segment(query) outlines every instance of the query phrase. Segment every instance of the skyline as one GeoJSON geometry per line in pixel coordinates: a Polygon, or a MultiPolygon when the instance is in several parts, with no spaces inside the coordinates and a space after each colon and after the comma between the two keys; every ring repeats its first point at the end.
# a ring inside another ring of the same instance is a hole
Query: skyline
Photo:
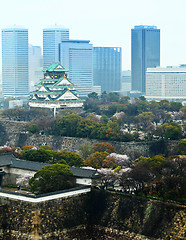
{"type": "MultiPolygon", "coordinates": [[[[155,25],[160,29],[161,33],[160,47],[161,57],[160,66],[174,65],[173,66],[186,63],[186,34],[184,33],[185,27],[185,15],[184,10],[186,7],[186,0],[167,1],[142,0],[140,1],[134,0],[130,2],[126,0],[116,0],[113,6],[113,1],[107,0],[98,1],[84,0],[75,1],[75,0],[64,1],[56,0],[51,6],[51,1],[47,0],[44,3],[40,0],[29,2],[21,0],[15,1],[11,0],[3,3],[1,7],[0,24],[1,29],[11,26],[15,24],[27,28],[29,32],[29,44],[42,46],[42,40],[43,29],[57,24],[70,29],[70,39],[90,40],[94,47],[122,47],[122,60],[123,70],[131,69],[131,29],[136,25],[155,25]],[[54,10],[52,8],[53,4],[54,10]]],[[[1,55],[0,60],[1,70],[1,55]]]]}

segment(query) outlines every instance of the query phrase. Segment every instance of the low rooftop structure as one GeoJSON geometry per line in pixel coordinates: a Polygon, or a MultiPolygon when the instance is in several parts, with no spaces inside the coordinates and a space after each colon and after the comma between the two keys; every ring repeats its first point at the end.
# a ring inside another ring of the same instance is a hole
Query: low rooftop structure
{"type": "MultiPolygon", "coordinates": [[[[3,181],[3,185],[15,185],[16,183],[16,179],[21,176],[28,175],[33,175],[44,166],[49,165],[51,164],[46,163],[31,161],[17,159],[13,154],[9,153],[4,153],[6,154],[0,154],[0,167],[6,174],[4,177],[3,181]]],[[[92,185],[93,183],[93,179],[96,179],[99,175],[97,172],[97,170],[80,168],[74,167],[70,167],[74,177],[76,178],[76,184],[81,185],[92,185]]]]}

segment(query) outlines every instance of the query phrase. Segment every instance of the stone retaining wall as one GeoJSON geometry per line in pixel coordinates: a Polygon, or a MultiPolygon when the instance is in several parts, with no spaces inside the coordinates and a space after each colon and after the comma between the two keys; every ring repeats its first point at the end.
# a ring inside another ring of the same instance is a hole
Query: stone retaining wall
{"type": "Polygon", "coordinates": [[[86,195],[81,195],[67,198],[63,198],[37,203],[33,203],[5,198],[0,197],[0,239],[35,239],[68,239],[84,240],[91,239],[116,239],[129,240],[133,239],[138,240],[142,239],[181,240],[185,240],[186,222],[186,208],[183,206],[155,201],[103,191],[94,190],[86,195]],[[147,237],[142,237],[143,234],[147,237]]]}
{"type": "MultiPolygon", "coordinates": [[[[152,151],[155,142],[123,142],[109,141],[93,139],[83,138],[66,137],[54,136],[50,136],[35,134],[30,134],[27,132],[27,128],[30,123],[24,122],[7,121],[0,120],[0,122],[5,128],[7,133],[7,137],[4,142],[5,145],[10,146],[20,146],[30,145],[34,146],[38,148],[42,145],[50,145],[53,149],[62,150],[77,151],[78,146],[87,141],[92,145],[98,142],[107,142],[114,146],[117,152],[121,154],[126,154],[132,158],[130,159],[134,159],[142,155],[145,156],[152,156],[158,154],[152,151]]],[[[169,154],[175,154],[178,146],[178,141],[169,141],[166,143],[166,147],[168,150],[169,154]]]]}

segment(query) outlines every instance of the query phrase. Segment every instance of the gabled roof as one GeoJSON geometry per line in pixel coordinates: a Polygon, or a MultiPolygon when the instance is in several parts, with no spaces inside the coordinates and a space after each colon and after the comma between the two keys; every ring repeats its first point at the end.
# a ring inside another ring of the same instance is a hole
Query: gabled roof
{"type": "Polygon", "coordinates": [[[47,68],[42,71],[55,72],[67,72],[68,70],[69,69],[65,69],[60,63],[51,63],[51,65],[47,68]]]}
{"type": "Polygon", "coordinates": [[[48,92],[48,91],[45,86],[42,85],[38,91],[39,92],[48,92]]]}
{"type": "Polygon", "coordinates": [[[64,86],[70,86],[71,85],[72,86],[73,85],[70,80],[65,77],[62,77],[59,79],[58,80],[54,85],[56,87],[57,86],[61,86],[59,87],[64,86]]]}
{"type": "Polygon", "coordinates": [[[61,96],[56,99],[57,101],[64,100],[64,101],[69,100],[78,100],[79,98],[73,93],[67,89],[66,90],[62,95],[61,93],[61,96]]]}
{"type": "Polygon", "coordinates": [[[43,79],[46,80],[52,80],[52,78],[48,75],[43,79]]]}

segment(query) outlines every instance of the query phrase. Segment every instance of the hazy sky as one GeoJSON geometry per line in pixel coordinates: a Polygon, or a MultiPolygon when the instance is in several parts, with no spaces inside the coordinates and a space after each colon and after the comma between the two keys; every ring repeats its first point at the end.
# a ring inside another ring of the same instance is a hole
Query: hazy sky
{"type": "Polygon", "coordinates": [[[42,45],[42,29],[55,24],[61,25],[70,29],[70,39],[83,39],[90,40],[96,46],[114,46],[122,47],[123,63],[123,69],[130,69],[131,61],[131,29],[136,25],[156,25],[161,31],[161,66],[176,65],[186,63],[186,0],[29,0],[13,0],[5,1],[1,0],[0,27],[1,29],[15,24],[29,29],[29,43],[33,45],[42,45]]]}

